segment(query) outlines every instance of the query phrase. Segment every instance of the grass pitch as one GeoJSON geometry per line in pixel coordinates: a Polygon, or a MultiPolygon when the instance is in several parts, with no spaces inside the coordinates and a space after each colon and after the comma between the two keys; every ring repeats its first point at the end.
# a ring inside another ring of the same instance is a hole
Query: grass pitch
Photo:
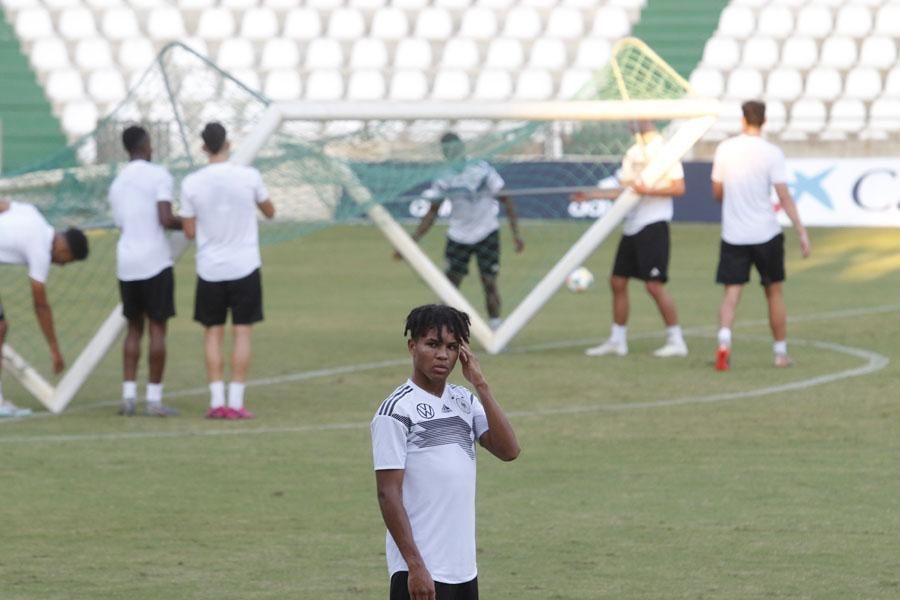
{"type": "MultiPolygon", "coordinates": [[[[479,453],[479,563],[482,597],[493,599],[896,598],[900,595],[900,417],[896,355],[900,298],[900,243],[896,231],[815,230],[813,259],[801,262],[790,232],[787,296],[793,369],[773,370],[762,294],[755,282],[748,285],[739,311],[732,372],[718,374],[711,369],[719,291],[713,284],[719,230],[713,226],[675,225],[670,283],[692,353],[687,359],[658,360],[650,354],[663,340],[660,318],[639,284],[632,284],[631,354],[623,358],[587,358],[581,352],[607,335],[610,309],[605,279],[615,245],[609,242],[587,262],[599,283],[581,296],[561,291],[501,356],[480,356],[495,395],[511,415],[524,451],[518,461],[506,465],[479,453]]],[[[202,420],[206,401],[200,327],[190,321],[194,267],[189,259],[178,267],[178,316],[171,324],[166,393],[183,416],[168,420],[114,416],[120,385],[119,348],[109,356],[63,416],[0,422],[0,587],[1,599],[317,599],[386,598],[383,528],[376,504],[367,425],[378,404],[410,371],[401,328],[407,310],[434,298],[372,228],[346,226],[264,250],[265,321],[257,329],[248,405],[259,418],[230,424],[202,420]]],[[[508,311],[573,233],[571,226],[525,225],[527,254],[504,256],[502,283],[508,311]]],[[[424,240],[433,256],[440,256],[441,231],[424,240]]],[[[4,377],[6,395],[30,404],[8,377],[4,377]]],[[[477,307],[483,306],[474,280],[463,288],[477,307]]]]}

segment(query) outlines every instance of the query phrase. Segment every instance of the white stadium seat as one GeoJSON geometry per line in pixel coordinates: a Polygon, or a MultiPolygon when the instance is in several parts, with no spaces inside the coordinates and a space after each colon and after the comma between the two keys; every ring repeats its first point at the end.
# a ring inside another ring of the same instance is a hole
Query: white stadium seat
{"type": "Polygon", "coordinates": [[[344,63],[344,59],[343,50],[340,43],[335,40],[326,38],[319,38],[310,42],[306,49],[305,58],[305,64],[308,69],[319,70],[327,70],[340,68],[344,63]]]}
{"type": "Polygon", "coordinates": [[[259,4],[258,0],[221,0],[221,5],[226,8],[239,11],[243,11],[254,8],[259,4]]]}
{"type": "Polygon", "coordinates": [[[347,5],[353,8],[369,11],[372,11],[383,8],[387,4],[387,0],[348,0],[347,5]]]}
{"type": "Polygon", "coordinates": [[[889,69],[897,62],[897,48],[894,39],[883,36],[870,36],[863,40],[860,52],[859,63],[864,66],[869,66],[881,69],[889,69]]]}
{"type": "Polygon", "coordinates": [[[723,95],[725,90],[725,81],[720,71],[716,69],[700,67],[694,70],[690,77],[690,84],[699,96],[713,98],[717,98],[723,95]]]}
{"type": "Polygon", "coordinates": [[[241,21],[241,37],[253,40],[265,40],[273,38],[277,36],[279,32],[279,23],[275,12],[269,8],[254,8],[245,12],[241,21]]]}
{"type": "Polygon", "coordinates": [[[260,68],[265,71],[272,70],[284,70],[297,69],[301,62],[301,57],[297,42],[295,40],[286,38],[274,38],[266,42],[263,48],[260,60],[260,68]]]}
{"type": "Polygon", "coordinates": [[[423,39],[443,41],[451,37],[453,33],[453,18],[447,10],[438,8],[426,8],[419,12],[416,20],[415,29],[415,36],[423,39]]]}
{"type": "Polygon", "coordinates": [[[873,100],[881,94],[883,87],[881,76],[878,70],[872,67],[856,67],[848,72],[845,79],[844,90],[844,97],[853,99],[866,100],[873,100]]]}
{"type": "Polygon", "coordinates": [[[22,10],[39,7],[43,4],[38,0],[3,0],[2,4],[6,11],[7,16],[11,19],[16,13],[22,10]]]}
{"type": "Polygon", "coordinates": [[[895,67],[889,71],[886,77],[883,91],[883,95],[889,97],[900,99],[900,67],[895,67]]]}
{"type": "Polygon", "coordinates": [[[153,9],[167,5],[167,0],[128,0],[128,4],[136,10],[145,11],[149,11],[153,9]]]}
{"type": "Polygon", "coordinates": [[[60,39],[53,37],[48,37],[36,41],[33,45],[29,54],[29,58],[32,66],[39,72],[43,72],[65,68],[70,66],[66,44],[60,39]]]}
{"type": "Polygon", "coordinates": [[[558,0],[520,0],[520,4],[524,6],[530,6],[538,9],[542,11],[542,12],[552,10],[556,5],[558,0]]]}
{"type": "Polygon", "coordinates": [[[216,3],[216,0],[176,0],[174,3],[180,11],[198,11],[214,7],[216,3]]]}
{"type": "Polygon", "coordinates": [[[833,29],[834,23],[832,12],[830,8],[821,4],[811,3],[801,8],[797,15],[796,24],[796,29],[793,36],[809,37],[820,39],[829,35],[833,29]]]}
{"type": "Polygon", "coordinates": [[[94,130],[96,126],[99,114],[97,107],[93,102],[87,101],[78,101],[67,104],[63,110],[62,121],[63,128],[71,135],[76,136],[84,135],[94,130]]]}
{"type": "Polygon", "coordinates": [[[876,33],[896,38],[900,36],[900,3],[891,3],[883,6],[877,13],[875,23],[875,29],[876,33]]]}
{"type": "Polygon", "coordinates": [[[729,74],[726,87],[726,96],[730,98],[739,99],[753,99],[761,96],[764,88],[762,75],[758,70],[745,67],[740,67],[731,71],[729,74]]]}
{"type": "Polygon", "coordinates": [[[391,80],[389,87],[389,98],[393,100],[409,101],[422,100],[428,95],[428,81],[425,75],[420,71],[394,71],[391,80]]]}
{"type": "Polygon", "coordinates": [[[430,67],[432,63],[432,51],[431,44],[425,40],[414,38],[407,38],[399,41],[395,47],[394,56],[394,64],[395,68],[404,69],[426,69],[430,67]]]}
{"type": "Polygon", "coordinates": [[[261,91],[262,87],[260,78],[257,69],[238,69],[231,73],[234,78],[241,83],[252,90],[257,91],[261,91]]]}
{"type": "Polygon", "coordinates": [[[79,0],[44,0],[44,4],[48,10],[57,12],[69,8],[82,6],[82,2],[79,0]]]}
{"type": "Polygon", "coordinates": [[[870,33],[873,24],[872,13],[868,7],[857,3],[848,3],[841,7],[837,15],[835,22],[835,33],[839,35],[845,35],[857,38],[861,38],[870,33]]]}
{"type": "Polygon", "coordinates": [[[766,84],[766,98],[788,101],[794,100],[802,95],[804,83],[803,78],[800,72],[792,68],[784,67],[779,67],[769,72],[766,84]]]}
{"type": "Polygon", "coordinates": [[[479,72],[475,85],[473,96],[478,100],[499,101],[505,100],[509,98],[513,91],[513,83],[509,72],[505,71],[493,70],[488,69],[479,72]]]}
{"type": "Polygon", "coordinates": [[[48,75],[45,86],[45,92],[51,101],[61,103],[79,99],[84,97],[84,86],[81,74],[75,69],[67,68],[53,71],[48,75]]]}
{"type": "Polygon", "coordinates": [[[880,129],[894,132],[900,130],[900,99],[894,98],[879,98],[873,102],[870,108],[870,127],[874,129],[880,129]]]}
{"type": "Polygon", "coordinates": [[[327,11],[331,10],[336,9],[342,6],[344,0],[307,0],[303,3],[310,7],[321,11],[323,10],[327,11]]]}
{"type": "Polygon", "coordinates": [[[787,114],[785,106],[782,102],[775,100],[770,100],[766,99],[766,120],[764,126],[765,132],[777,133],[781,132],[787,124],[787,114]]]}
{"type": "Polygon", "coordinates": [[[426,7],[430,4],[430,0],[392,0],[391,4],[396,7],[401,9],[413,11],[418,11],[426,7]]]}
{"type": "Polygon", "coordinates": [[[528,63],[532,67],[548,69],[556,71],[563,69],[567,63],[567,55],[565,43],[557,39],[538,38],[532,45],[529,52],[530,56],[528,63]]]}
{"type": "Polygon", "coordinates": [[[525,69],[519,73],[516,83],[514,94],[515,98],[522,100],[545,100],[553,97],[554,87],[553,79],[548,71],[537,69],[525,69]]]}
{"type": "Polygon", "coordinates": [[[822,45],[819,62],[819,66],[830,67],[842,70],[848,69],[857,62],[857,46],[855,40],[848,37],[836,36],[825,39],[822,45]]]}
{"type": "Polygon", "coordinates": [[[96,36],[97,32],[93,15],[89,9],[85,8],[70,8],[65,10],[59,15],[57,23],[60,35],[68,40],[79,40],[96,36]]]}
{"type": "Polygon", "coordinates": [[[239,38],[234,38],[223,41],[219,48],[216,61],[219,66],[227,71],[249,68],[255,65],[256,59],[256,52],[253,44],[250,40],[239,38]]]}
{"type": "Polygon", "coordinates": [[[591,72],[586,69],[569,69],[564,72],[561,78],[557,94],[557,98],[567,100],[575,98],[580,91],[591,79],[591,72]]]}
{"type": "Polygon", "coordinates": [[[116,69],[103,69],[92,72],[89,77],[87,87],[88,94],[97,104],[115,104],[119,103],[125,99],[127,92],[124,80],[120,72],[116,69]]]}
{"type": "Polygon", "coordinates": [[[364,18],[361,12],[355,9],[347,8],[338,8],[332,12],[329,19],[327,32],[328,36],[334,39],[345,41],[351,41],[363,36],[365,32],[366,27],[364,18]]]}
{"type": "Polygon", "coordinates": [[[612,40],[616,40],[628,36],[631,30],[631,24],[626,13],[623,9],[613,6],[602,6],[596,12],[594,18],[591,31],[592,35],[612,40]]]}
{"type": "Polygon", "coordinates": [[[350,100],[360,100],[369,101],[381,99],[385,97],[387,90],[383,72],[376,70],[359,70],[351,73],[348,84],[347,91],[347,98],[350,100]]]}
{"type": "Polygon", "coordinates": [[[512,8],[515,4],[517,0],[475,0],[475,4],[479,6],[483,6],[490,9],[500,11],[505,11],[512,8]]]}
{"type": "Polygon", "coordinates": [[[363,38],[355,41],[351,49],[350,60],[350,66],[354,69],[363,69],[367,68],[382,69],[388,64],[388,52],[384,43],[381,39],[367,38],[363,38]]]}
{"type": "Polygon", "coordinates": [[[224,40],[233,36],[236,30],[236,25],[234,17],[230,10],[223,8],[207,8],[201,14],[198,22],[196,35],[202,39],[211,41],[224,40]]]}
{"type": "Polygon", "coordinates": [[[524,52],[521,44],[518,40],[501,38],[493,41],[488,48],[485,60],[485,66],[489,68],[497,68],[507,70],[514,70],[519,68],[524,62],[524,52]]]}
{"type": "Polygon", "coordinates": [[[841,99],[831,104],[830,116],[827,127],[829,131],[844,133],[856,133],[864,128],[866,121],[866,108],[862,101],[854,99],[841,99]]]}
{"type": "Polygon", "coordinates": [[[388,40],[401,40],[408,34],[409,26],[406,15],[403,11],[393,7],[378,10],[373,16],[371,33],[372,37],[388,40]]]}
{"type": "Polygon", "coordinates": [[[785,6],[777,5],[769,5],[760,11],[757,24],[757,31],[762,35],[779,39],[783,39],[789,36],[792,32],[794,28],[794,19],[792,11],[785,6]]]}
{"type": "Polygon", "coordinates": [[[552,10],[549,17],[544,35],[547,37],[569,40],[579,39],[583,33],[583,17],[581,11],[571,8],[563,7],[559,7],[552,10]]]}
{"type": "Polygon", "coordinates": [[[824,128],[826,117],[826,109],[824,104],[821,100],[804,98],[795,102],[791,108],[788,129],[792,131],[806,134],[819,132],[824,128]]]}
{"type": "Polygon", "coordinates": [[[471,4],[471,0],[434,0],[433,5],[440,8],[445,8],[449,10],[461,10],[467,8],[471,4]]]}
{"type": "Polygon", "coordinates": [[[757,10],[768,4],[770,0],[731,0],[728,6],[735,6],[746,7],[757,10]]]}
{"type": "Polygon", "coordinates": [[[431,93],[431,97],[436,100],[441,100],[456,101],[465,99],[469,97],[471,93],[471,83],[469,77],[465,72],[456,70],[444,70],[436,73],[434,79],[431,93]]]}
{"type": "Polygon", "coordinates": [[[507,13],[503,30],[503,36],[506,37],[527,40],[533,39],[539,36],[541,32],[543,24],[540,15],[536,9],[530,7],[516,6],[507,13]]]}
{"type": "Polygon", "coordinates": [[[702,62],[704,66],[716,68],[727,71],[737,66],[740,59],[740,47],[738,42],[732,38],[720,37],[712,37],[706,41],[703,53],[702,62]]]}
{"type": "Polygon", "coordinates": [[[818,62],[818,47],[814,39],[803,37],[793,37],[786,39],[782,47],[781,62],[783,66],[804,70],[811,68],[818,62]]]}
{"type": "MultiPolygon", "coordinates": [[[[271,8],[277,11],[288,11],[297,7],[298,3],[297,0],[260,0],[260,4],[269,8],[271,8]]],[[[309,9],[317,12],[315,9],[309,9]]]]}
{"type": "Polygon", "coordinates": [[[810,99],[827,100],[833,100],[838,97],[841,93],[843,86],[841,75],[836,69],[825,67],[816,67],[807,74],[805,89],[805,96],[810,99]]]}
{"type": "Polygon", "coordinates": [[[269,72],[266,77],[263,91],[266,96],[273,100],[280,101],[295,100],[301,98],[302,92],[302,82],[300,77],[296,70],[292,69],[285,69],[283,70],[274,70],[269,72]]]}
{"type": "Polygon", "coordinates": [[[767,71],[775,67],[779,60],[779,47],[777,42],[771,38],[759,37],[753,37],[745,41],[742,53],[742,64],[745,66],[767,71]]]}
{"type": "Polygon", "coordinates": [[[318,11],[310,8],[293,8],[287,14],[284,25],[283,36],[299,40],[310,40],[318,38],[322,32],[322,24],[318,11]]]}
{"type": "Polygon", "coordinates": [[[186,32],[182,15],[178,9],[166,6],[151,10],[147,18],[147,33],[150,38],[161,41],[180,39],[186,36],[186,32]]]}
{"type": "Polygon", "coordinates": [[[332,70],[318,70],[310,73],[306,80],[305,97],[311,100],[337,100],[343,97],[344,91],[344,82],[340,72],[332,70]]]}
{"type": "Polygon", "coordinates": [[[714,136],[719,137],[723,137],[736,134],[740,131],[742,114],[740,105],[742,101],[733,101],[723,101],[719,120],[714,125],[710,133],[714,136]]]}
{"type": "Polygon", "coordinates": [[[449,69],[458,69],[467,70],[474,69],[479,65],[481,58],[478,45],[474,40],[457,37],[449,40],[444,46],[441,62],[442,68],[449,69]]]}
{"type": "Polygon", "coordinates": [[[87,71],[101,69],[111,67],[113,63],[111,48],[109,43],[106,39],[97,37],[80,41],[75,48],[75,64],[80,68],[87,71]]]}
{"type": "Polygon", "coordinates": [[[497,20],[495,12],[483,7],[473,7],[466,10],[463,14],[458,35],[459,37],[486,41],[492,39],[496,36],[498,28],[497,20]]]}
{"type": "Polygon", "coordinates": [[[142,71],[148,68],[155,59],[156,55],[156,50],[152,43],[149,39],[142,37],[136,37],[124,41],[120,44],[118,52],[118,63],[126,72],[142,71]]]}
{"type": "MultiPolygon", "coordinates": [[[[209,57],[209,52],[207,43],[204,39],[197,37],[187,37],[179,42],[201,57],[209,57]]],[[[190,52],[177,52],[172,55],[174,64],[181,66],[197,66],[197,58],[190,52]]]]}
{"type": "Polygon", "coordinates": [[[137,17],[135,13],[131,8],[125,7],[119,7],[107,10],[103,15],[101,23],[101,29],[104,36],[113,41],[123,41],[140,35],[140,29],[137,17]]]}
{"type": "Polygon", "coordinates": [[[756,20],[754,11],[750,8],[745,6],[728,5],[721,11],[717,32],[718,35],[739,39],[744,39],[750,36],[754,32],[756,25],[756,20]]]}
{"type": "Polygon", "coordinates": [[[576,68],[596,70],[608,64],[611,57],[611,45],[609,41],[605,39],[595,38],[588,38],[580,42],[578,46],[574,67],[576,68]]]}

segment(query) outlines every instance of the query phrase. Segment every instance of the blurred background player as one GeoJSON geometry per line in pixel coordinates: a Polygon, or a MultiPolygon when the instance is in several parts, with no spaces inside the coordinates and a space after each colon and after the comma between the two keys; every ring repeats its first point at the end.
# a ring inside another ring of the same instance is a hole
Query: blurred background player
{"type": "Polygon", "coordinates": [[[208,123],[202,132],[203,148],[209,158],[209,165],[187,176],[182,183],[181,198],[183,225],[186,238],[197,240],[196,265],[197,273],[194,318],[205,327],[204,349],[211,397],[207,418],[243,419],[254,417],[244,406],[244,387],[250,362],[252,324],[263,319],[261,277],[261,258],[258,238],[257,209],[268,219],[274,218],[275,210],[259,171],[251,167],[228,163],[230,147],[224,127],[218,123],[208,123]],[[231,360],[231,381],[226,404],[224,382],[224,362],[223,355],[224,325],[230,310],[233,327],[233,344],[231,360]]]}
{"type": "Polygon", "coordinates": [[[471,255],[475,255],[486,299],[486,307],[492,329],[500,326],[501,302],[498,286],[500,255],[498,201],[504,205],[517,253],[523,252],[525,244],[519,233],[516,211],[511,197],[498,195],[504,185],[504,181],[496,170],[484,160],[467,161],[464,144],[456,133],[448,132],[441,137],[441,150],[449,165],[423,194],[423,198],[432,202],[430,210],[422,219],[412,237],[417,242],[432,227],[443,201],[448,198],[452,203],[445,253],[446,277],[458,288],[467,273],[471,255]]]}
{"type": "MultiPolygon", "coordinates": [[[[640,172],[664,147],[664,140],[652,121],[639,121],[634,126],[637,143],[631,146],[624,157],[619,178],[621,185],[631,187],[641,198],[623,220],[623,234],[618,246],[610,282],[613,300],[613,320],[610,337],[603,343],[584,351],[589,356],[617,355],[622,357],[628,353],[627,336],[627,324],[629,313],[628,281],[631,277],[644,281],[645,288],[656,304],[666,326],[667,342],[653,353],[658,357],[679,357],[688,355],[688,351],[678,319],[676,305],[666,289],[670,251],[670,238],[669,223],[673,217],[673,196],[683,195],[685,191],[683,167],[679,161],[674,164],[658,185],[648,187],[640,180],[640,172]]],[[[623,189],[599,189],[595,191],[574,193],[572,200],[583,201],[596,198],[616,199],[623,189]]]]}
{"type": "Polygon", "coordinates": [[[716,149],[712,170],[712,191],[714,198],[722,203],[722,227],[717,282],[725,286],[719,313],[718,347],[715,368],[721,371],[729,369],[732,339],[732,327],[743,287],[749,280],[751,265],[755,265],[766,294],[770,325],[774,340],[774,365],[779,368],[793,364],[787,352],[786,331],[786,309],[783,296],[784,266],[784,238],[771,197],[773,186],[783,211],[797,230],[803,258],[810,255],[810,242],[786,183],[787,177],[784,155],[781,150],[761,137],[761,130],[765,120],[765,104],[757,101],[747,101],[742,106],[742,134],[723,141],[716,149]]]}
{"type": "Polygon", "coordinates": [[[413,375],[382,403],[371,424],[374,462],[379,504],[387,529],[386,544],[391,599],[478,600],[475,531],[475,489],[476,476],[475,441],[503,461],[515,460],[520,451],[514,430],[491,392],[477,359],[469,348],[469,315],[445,305],[422,305],[409,313],[403,335],[410,334],[406,344],[412,359],[413,375]],[[463,376],[474,386],[477,396],[464,387],[446,383],[458,360],[462,363],[463,376]]]}
{"type": "Polygon", "coordinates": [[[115,223],[121,231],[117,246],[117,274],[124,315],[129,324],[123,346],[123,381],[122,404],[119,413],[128,416],[135,414],[137,387],[136,380],[145,320],[149,323],[148,382],[146,390],[147,414],[161,417],[174,416],[176,412],[162,404],[163,385],[162,380],[165,368],[167,320],[175,315],[173,261],[165,229],[182,230],[181,219],[172,214],[173,178],[165,168],[151,163],[152,149],[149,133],[140,126],[130,126],[123,132],[122,141],[130,161],[119,173],[110,187],[109,199],[115,223]]]}
{"type": "MultiPolygon", "coordinates": [[[[88,241],[83,232],[75,228],[70,228],[64,232],[55,232],[53,228],[33,205],[0,200],[0,264],[27,265],[35,313],[42,332],[49,346],[53,371],[56,375],[64,370],[65,364],[57,341],[51,307],[46,292],[46,284],[51,263],[63,265],[73,261],[86,259],[88,252],[88,241]]],[[[0,417],[27,416],[31,411],[27,409],[21,409],[3,398],[2,389],[0,385],[0,417]]],[[[0,303],[0,358],[7,329],[2,303],[0,303]]]]}

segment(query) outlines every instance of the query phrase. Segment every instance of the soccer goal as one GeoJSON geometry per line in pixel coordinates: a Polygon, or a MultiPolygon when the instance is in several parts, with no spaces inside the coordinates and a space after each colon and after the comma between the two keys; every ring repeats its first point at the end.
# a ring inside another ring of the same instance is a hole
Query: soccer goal
{"type": "MultiPolygon", "coordinates": [[[[652,185],[699,140],[719,115],[718,102],[696,97],[687,83],[642,42],[629,38],[616,45],[609,65],[589,78],[570,101],[442,102],[270,102],[244,83],[182,45],[168,47],[121,104],[92,133],[74,142],[69,151],[26,173],[0,180],[0,195],[35,203],[57,227],[73,224],[89,228],[92,248],[88,262],[53,271],[49,284],[60,341],[70,366],[59,378],[47,373],[46,351],[25,293],[24,272],[0,268],[0,287],[7,314],[15,316],[3,365],[53,412],[62,412],[118,338],[123,328],[114,277],[115,235],[106,203],[107,188],[124,159],[118,139],[124,125],[139,121],[149,128],[158,159],[179,178],[203,162],[198,135],[205,121],[222,121],[235,145],[232,161],[259,167],[278,209],[278,221],[260,226],[263,244],[285,243],[326,226],[349,224],[376,225],[434,296],[471,314],[473,335],[487,352],[499,353],[519,334],[559,288],[567,274],[584,262],[638,200],[625,190],[615,202],[570,203],[569,194],[607,184],[616,186],[616,172],[626,151],[635,144],[634,122],[654,121],[666,144],[640,171],[645,184],[652,185]],[[452,129],[465,143],[467,163],[479,161],[496,167],[505,183],[501,193],[511,198],[528,241],[541,240],[540,250],[516,256],[504,240],[500,280],[504,321],[494,330],[478,308],[484,301],[475,273],[457,289],[438,266],[443,259],[443,216],[461,196],[442,205],[438,228],[423,245],[410,239],[410,226],[429,209],[422,192],[448,168],[439,148],[441,136],[452,129]]],[[[177,253],[184,247],[183,240],[174,239],[177,253]]]]}

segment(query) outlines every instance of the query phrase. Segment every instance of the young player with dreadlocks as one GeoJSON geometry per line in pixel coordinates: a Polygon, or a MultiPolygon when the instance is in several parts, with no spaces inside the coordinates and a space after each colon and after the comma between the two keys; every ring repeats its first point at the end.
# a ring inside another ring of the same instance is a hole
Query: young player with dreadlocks
{"type": "Polygon", "coordinates": [[[469,600],[478,599],[475,533],[475,441],[503,461],[515,460],[520,451],[515,432],[493,395],[474,353],[469,349],[469,315],[446,305],[424,305],[409,312],[404,333],[413,364],[413,375],[381,404],[371,424],[378,501],[387,530],[386,543],[391,599],[469,600]],[[474,386],[477,396],[464,387],[446,382],[459,359],[464,377],[474,386]]]}

